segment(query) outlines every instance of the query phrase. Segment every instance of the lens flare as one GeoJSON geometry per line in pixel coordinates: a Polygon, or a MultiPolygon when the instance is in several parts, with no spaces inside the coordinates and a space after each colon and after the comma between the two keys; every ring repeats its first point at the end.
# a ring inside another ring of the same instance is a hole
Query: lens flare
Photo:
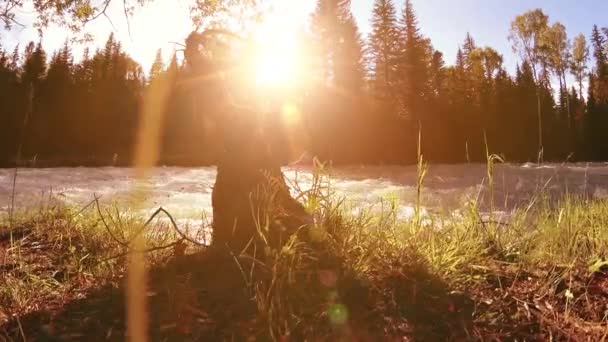
{"type": "Polygon", "coordinates": [[[291,127],[299,125],[301,121],[301,114],[298,106],[293,103],[289,102],[284,104],[281,112],[282,114],[282,119],[284,126],[291,127]]]}
{"type": "Polygon", "coordinates": [[[345,305],[339,304],[334,304],[329,307],[328,312],[328,316],[330,321],[332,325],[339,326],[344,325],[348,320],[348,310],[345,305]]]}

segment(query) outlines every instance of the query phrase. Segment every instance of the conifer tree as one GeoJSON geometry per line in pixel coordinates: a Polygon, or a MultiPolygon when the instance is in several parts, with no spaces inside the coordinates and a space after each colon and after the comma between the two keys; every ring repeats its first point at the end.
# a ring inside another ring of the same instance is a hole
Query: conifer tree
{"type": "Polygon", "coordinates": [[[470,33],[471,32],[467,32],[464,42],[462,46],[462,51],[465,62],[465,66],[468,72],[471,72],[472,64],[472,55],[477,48],[475,41],[470,33]]]}
{"type": "Polygon", "coordinates": [[[595,68],[594,72],[596,77],[593,90],[597,104],[601,104],[608,103],[608,55],[607,40],[595,24],[592,31],[591,41],[593,48],[593,53],[595,60],[595,68]]]}
{"type": "Polygon", "coordinates": [[[359,91],[363,84],[364,71],[363,64],[363,53],[362,42],[354,19],[350,11],[350,0],[319,0],[312,16],[312,29],[319,52],[318,58],[320,63],[319,75],[325,84],[329,84],[337,88],[352,91],[359,91]]]}
{"type": "Polygon", "coordinates": [[[400,24],[400,55],[398,67],[400,80],[400,85],[401,101],[405,115],[411,119],[417,127],[421,117],[421,113],[423,106],[422,100],[426,91],[427,77],[427,59],[424,40],[419,30],[417,18],[412,4],[410,0],[406,0],[400,24]]]}
{"type": "Polygon", "coordinates": [[[154,61],[149,72],[149,79],[151,80],[157,77],[163,72],[165,67],[162,56],[162,50],[158,49],[156,53],[154,61]]]}
{"type": "Polygon", "coordinates": [[[381,98],[387,98],[394,95],[393,88],[396,82],[395,72],[398,56],[399,40],[396,11],[392,0],[376,0],[373,9],[371,23],[371,32],[369,38],[369,50],[372,60],[372,84],[374,93],[381,98]]]}
{"type": "Polygon", "coordinates": [[[336,48],[333,61],[334,67],[334,78],[335,86],[345,90],[353,96],[360,94],[363,89],[365,74],[363,63],[363,43],[361,38],[354,18],[349,10],[340,26],[340,36],[339,43],[336,48]]]}

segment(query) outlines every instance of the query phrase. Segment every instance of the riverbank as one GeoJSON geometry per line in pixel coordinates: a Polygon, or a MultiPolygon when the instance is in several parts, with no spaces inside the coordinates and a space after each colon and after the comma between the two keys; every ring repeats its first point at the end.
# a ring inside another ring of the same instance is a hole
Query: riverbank
{"type": "MultiPolygon", "coordinates": [[[[539,201],[514,212],[508,223],[482,217],[474,204],[461,210],[458,218],[438,216],[423,220],[401,220],[389,205],[383,212],[348,213],[326,196],[305,203],[319,220],[310,233],[316,244],[295,240],[281,250],[266,249],[264,257],[234,254],[193,243],[197,238],[180,227],[176,231],[167,219],[153,220],[146,226],[148,279],[147,287],[149,332],[152,340],[247,339],[375,340],[379,337],[424,340],[600,340],[608,335],[608,263],[605,258],[608,245],[608,201],[565,197],[557,203],[539,201]]],[[[56,206],[18,214],[11,224],[5,218],[0,229],[0,339],[18,340],[79,340],[93,336],[108,340],[123,340],[125,335],[125,274],[129,251],[126,243],[145,222],[113,207],[93,204],[83,208],[56,206]]]]}
{"type": "MultiPolygon", "coordinates": [[[[92,200],[95,195],[101,198],[102,203],[115,203],[121,210],[131,207],[132,191],[143,186],[147,189],[146,200],[138,205],[145,217],[162,205],[177,219],[196,219],[211,213],[211,194],[216,176],[216,167],[197,168],[157,167],[149,169],[145,180],[138,180],[132,168],[87,168],[19,169],[13,192],[14,169],[0,170],[0,215],[7,212],[14,199],[14,206],[36,210],[40,203],[53,196],[73,206],[83,205],[92,200]]],[[[492,191],[488,179],[488,172],[486,164],[466,164],[458,165],[434,164],[428,166],[423,183],[420,201],[425,211],[449,216],[473,202],[483,211],[490,210],[490,199],[493,194],[494,210],[509,213],[515,208],[525,206],[541,192],[550,200],[554,202],[567,195],[592,199],[608,199],[608,167],[604,164],[562,164],[526,165],[502,164],[493,166],[492,191]]],[[[371,207],[380,208],[388,202],[396,201],[402,218],[412,216],[417,198],[418,170],[416,166],[352,166],[348,167],[333,167],[326,171],[334,198],[344,198],[353,211],[367,210],[371,207]]],[[[283,169],[287,181],[295,193],[312,187],[315,169],[310,167],[293,167],[283,169]]]]}

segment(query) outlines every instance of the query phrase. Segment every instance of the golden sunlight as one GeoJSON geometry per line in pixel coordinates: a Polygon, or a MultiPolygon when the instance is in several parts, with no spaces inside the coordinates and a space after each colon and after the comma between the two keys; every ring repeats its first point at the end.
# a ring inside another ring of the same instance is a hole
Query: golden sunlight
{"type": "Polygon", "coordinates": [[[287,126],[292,127],[300,124],[301,116],[300,110],[297,105],[291,102],[287,102],[283,104],[281,112],[284,125],[287,126]]]}
{"type": "MultiPolygon", "coordinates": [[[[125,27],[116,31],[120,39],[126,46],[130,52],[137,61],[141,61],[145,71],[148,71],[153,62],[157,49],[161,48],[166,62],[176,48],[180,47],[171,42],[181,42],[183,38],[188,36],[192,28],[190,22],[183,18],[188,18],[189,10],[187,6],[175,4],[180,2],[173,0],[153,1],[149,6],[141,8],[133,18],[130,24],[130,31],[125,27]]],[[[122,6],[117,6],[116,10],[120,12],[115,15],[119,19],[122,15],[122,6]]],[[[116,25],[125,25],[125,21],[116,21],[116,25]]]]}
{"type": "Polygon", "coordinates": [[[295,75],[298,67],[297,62],[297,55],[295,47],[284,44],[272,44],[270,45],[264,45],[260,46],[259,50],[256,54],[254,63],[256,83],[261,85],[280,86],[292,85],[295,80],[295,75]]]}
{"type": "Polygon", "coordinates": [[[301,50],[299,44],[298,33],[301,28],[302,23],[296,20],[294,21],[292,16],[284,11],[276,11],[267,16],[255,32],[254,37],[256,44],[253,65],[256,84],[266,86],[293,86],[298,78],[297,75],[300,70],[301,56],[301,50]]]}

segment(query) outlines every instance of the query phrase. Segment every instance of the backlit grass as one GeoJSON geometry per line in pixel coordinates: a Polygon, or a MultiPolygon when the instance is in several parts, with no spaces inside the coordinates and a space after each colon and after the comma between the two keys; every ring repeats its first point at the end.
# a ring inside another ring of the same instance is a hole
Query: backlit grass
{"type": "Polygon", "coordinates": [[[513,212],[509,219],[483,219],[475,203],[455,216],[432,214],[407,220],[398,218],[396,205],[354,214],[341,200],[329,196],[323,174],[317,174],[312,190],[301,192],[300,198],[315,219],[315,224],[292,237],[280,250],[264,245],[251,253],[221,250],[192,244],[166,220],[153,220],[144,228],[144,221],[112,206],[77,208],[57,206],[17,215],[12,231],[6,220],[0,229],[0,320],[0,338],[34,340],[60,334],[104,334],[113,338],[124,337],[124,315],[93,314],[95,323],[70,324],[101,305],[120,313],[125,310],[121,296],[97,290],[107,287],[122,291],[129,240],[140,231],[146,242],[146,260],[151,274],[148,289],[151,339],[197,339],[207,335],[220,339],[256,337],[263,340],[316,339],[372,340],[380,336],[406,336],[423,340],[467,339],[487,340],[605,339],[608,333],[608,277],[606,255],[608,248],[608,201],[566,196],[556,202],[542,200],[513,212]],[[43,325],[35,312],[52,312],[43,325]],[[70,306],[78,301],[78,311],[70,306]]]}

